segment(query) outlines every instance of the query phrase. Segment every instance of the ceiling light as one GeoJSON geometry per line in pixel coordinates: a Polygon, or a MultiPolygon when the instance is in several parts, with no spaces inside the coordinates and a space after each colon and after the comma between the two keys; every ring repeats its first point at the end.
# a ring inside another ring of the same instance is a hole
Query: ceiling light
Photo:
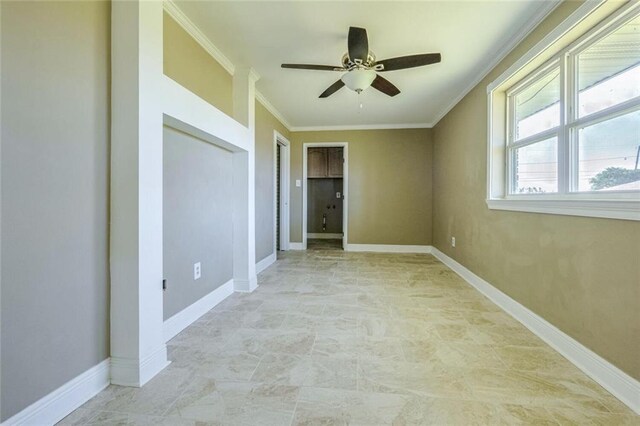
{"type": "Polygon", "coordinates": [[[358,93],[362,92],[362,91],[370,86],[376,77],[376,71],[362,68],[356,68],[342,76],[342,80],[348,88],[358,93]]]}

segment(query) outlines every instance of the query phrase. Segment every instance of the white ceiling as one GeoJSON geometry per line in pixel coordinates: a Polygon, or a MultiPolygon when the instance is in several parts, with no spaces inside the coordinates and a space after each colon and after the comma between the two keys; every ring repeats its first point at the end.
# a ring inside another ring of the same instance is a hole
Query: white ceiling
{"type": "Polygon", "coordinates": [[[389,126],[430,126],[436,123],[495,63],[508,47],[555,5],[556,1],[529,0],[525,1],[425,1],[421,2],[295,1],[280,2],[262,1],[179,1],[174,2],[235,66],[251,66],[261,75],[256,87],[294,128],[389,126]],[[317,98],[325,89],[341,77],[341,73],[282,69],[280,63],[300,63],[340,65],[340,59],[347,49],[346,42],[349,25],[367,28],[370,49],[381,59],[412,54],[441,52],[442,63],[412,69],[386,72],[382,74],[402,91],[393,99],[372,88],[365,90],[359,98],[364,108],[358,108],[358,95],[345,87],[327,99],[317,98]]]}

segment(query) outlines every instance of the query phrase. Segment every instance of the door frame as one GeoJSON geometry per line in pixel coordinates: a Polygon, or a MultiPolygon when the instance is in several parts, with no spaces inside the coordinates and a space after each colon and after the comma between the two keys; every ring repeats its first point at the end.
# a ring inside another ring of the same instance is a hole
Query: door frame
{"type": "Polygon", "coordinates": [[[348,180],[348,142],[316,142],[312,143],[303,143],[303,168],[302,191],[302,246],[305,251],[307,248],[307,182],[308,176],[307,164],[308,148],[324,147],[328,148],[335,147],[339,147],[343,148],[344,167],[343,168],[343,245],[343,249],[346,250],[348,241],[348,180]]]}
{"type": "Polygon", "coordinates": [[[277,212],[278,208],[277,201],[277,192],[280,191],[280,227],[279,231],[280,241],[280,250],[285,251],[289,250],[290,220],[290,212],[289,208],[290,202],[290,141],[281,134],[274,130],[273,147],[273,186],[274,190],[273,197],[273,253],[277,256],[277,247],[278,223],[277,212]],[[279,144],[281,150],[280,161],[280,189],[277,184],[278,180],[276,175],[277,171],[277,148],[279,144]]]}

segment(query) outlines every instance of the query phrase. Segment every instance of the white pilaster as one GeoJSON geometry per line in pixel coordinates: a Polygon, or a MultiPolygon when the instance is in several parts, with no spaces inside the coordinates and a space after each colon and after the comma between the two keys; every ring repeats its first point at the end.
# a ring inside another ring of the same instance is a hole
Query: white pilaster
{"type": "Polygon", "coordinates": [[[247,152],[235,152],[233,157],[234,179],[234,270],[234,290],[241,292],[250,292],[257,288],[257,282],[255,266],[255,83],[259,77],[253,70],[247,68],[241,69],[236,68],[233,78],[234,106],[234,118],[249,129],[248,136],[247,152]]]}
{"type": "Polygon", "coordinates": [[[163,333],[163,296],[162,289],[163,267],[162,249],[163,237],[162,133],[163,123],[161,91],[163,74],[162,1],[130,1],[112,2],[112,85],[111,170],[111,241],[110,245],[111,289],[111,383],[132,386],[142,386],[168,364],[163,333]]]}

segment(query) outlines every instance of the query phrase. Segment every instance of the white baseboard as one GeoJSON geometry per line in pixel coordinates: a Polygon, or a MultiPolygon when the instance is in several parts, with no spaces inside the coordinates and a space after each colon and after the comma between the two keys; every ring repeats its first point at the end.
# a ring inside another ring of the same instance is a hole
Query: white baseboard
{"type": "Polygon", "coordinates": [[[257,275],[253,275],[250,279],[243,280],[245,279],[233,279],[234,287],[234,291],[244,293],[250,293],[257,289],[258,285],[257,280],[257,275]]]}
{"type": "Polygon", "coordinates": [[[61,420],[109,385],[109,372],[110,360],[106,359],[63,385],[2,423],[2,426],[15,425],[53,425],[61,420]]]}
{"type": "Polygon", "coordinates": [[[170,364],[167,357],[167,351],[166,344],[163,343],[142,360],[129,358],[111,357],[111,383],[124,386],[137,387],[141,387],[170,364]]]}
{"type": "Polygon", "coordinates": [[[305,248],[302,242],[290,242],[289,245],[289,249],[292,250],[305,250],[305,248]]]}
{"type": "Polygon", "coordinates": [[[167,342],[210,310],[225,299],[234,292],[234,284],[233,280],[229,280],[224,284],[183,310],[164,321],[163,332],[165,342],[167,342]]]}
{"type": "Polygon", "coordinates": [[[307,233],[307,238],[310,239],[341,239],[343,238],[343,234],[341,233],[307,233]]]}
{"type": "Polygon", "coordinates": [[[459,275],[467,282],[530,330],[557,351],[635,412],[640,414],[640,382],[624,372],[571,337],[566,334],[544,319],[505,294],[450,257],[433,247],[432,254],[459,275]]]}
{"type": "Polygon", "coordinates": [[[277,255],[275,252],[256,263],[256,274],[258,274],[265,270],[277,260],[277,255]]]}
{"type": "Polygon", "coordinates": [[[371,244],[347,244],[346,251],[357,252],[369,252],[392,253],[421,253],[426,254],[431,253],[431,246],[427,245],[393,245],[371,244]]]}

